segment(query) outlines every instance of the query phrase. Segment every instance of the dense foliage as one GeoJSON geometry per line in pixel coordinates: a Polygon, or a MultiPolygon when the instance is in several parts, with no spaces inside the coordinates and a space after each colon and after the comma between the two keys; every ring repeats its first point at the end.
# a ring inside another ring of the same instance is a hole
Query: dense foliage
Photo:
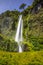
{"type": "Polygon", "coordinates": [[[12,53],[0,51],[0,65],[43,65],[43,51],[30,52],[29,52],[25,53],[27,52],[21,53],[14,53],[10,52],[12,53]]]}
{"type": "Polygon", "coordinates": [[[10,39],[7,37],[3,35],[0,35],[0,50],[7,51],[11,51],[9,52],[13,51],[11,52],[17,52],[18,50],[18,46],[16,42],[12,39],[10,39]]]}

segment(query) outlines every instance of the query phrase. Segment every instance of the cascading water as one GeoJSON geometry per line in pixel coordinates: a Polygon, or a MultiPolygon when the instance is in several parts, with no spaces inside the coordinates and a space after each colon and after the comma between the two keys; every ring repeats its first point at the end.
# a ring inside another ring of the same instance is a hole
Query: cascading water
{"type": "Polygon", "coordinates": [[[21,42],[23,41],[22,35],[23,25],[22,15],[19,16],[19,21],[16,34],[15,39],[15,40],[18,44],[19,50],[19,52],[22,52],[21,42]]]}

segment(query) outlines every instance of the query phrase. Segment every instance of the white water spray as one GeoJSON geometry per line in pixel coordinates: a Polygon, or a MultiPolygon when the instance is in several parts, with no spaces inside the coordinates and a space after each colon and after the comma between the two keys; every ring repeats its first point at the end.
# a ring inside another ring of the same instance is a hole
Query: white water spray
{"type": "Polygon", "coordinates": [[[18,44],[19,50],[19,52],[22,52],[21,42],[23,41],[22,35],[23,25],[22,15],[20,15],[19,20],[19,21],[16,34],[15,40],[18,44]]]}

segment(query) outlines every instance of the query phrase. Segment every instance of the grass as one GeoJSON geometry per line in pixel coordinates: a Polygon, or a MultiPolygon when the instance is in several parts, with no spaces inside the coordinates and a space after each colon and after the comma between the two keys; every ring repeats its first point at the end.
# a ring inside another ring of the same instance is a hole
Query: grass
{"type": "Polygon", "coordinates": [[[43,51],[30,52],[17,53],[12,52],[8,52],[0,51],[0,65],[43,65],[43,51]]]}

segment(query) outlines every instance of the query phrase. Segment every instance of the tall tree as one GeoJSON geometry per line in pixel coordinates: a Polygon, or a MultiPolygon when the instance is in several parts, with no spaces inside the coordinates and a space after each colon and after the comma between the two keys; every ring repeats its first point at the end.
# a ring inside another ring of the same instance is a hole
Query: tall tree
{"type": "Polygon", "coordinates": [[[24,9],[26,5],[25,3],[24,3],[20,5],[19,9],[24,9]]]}

